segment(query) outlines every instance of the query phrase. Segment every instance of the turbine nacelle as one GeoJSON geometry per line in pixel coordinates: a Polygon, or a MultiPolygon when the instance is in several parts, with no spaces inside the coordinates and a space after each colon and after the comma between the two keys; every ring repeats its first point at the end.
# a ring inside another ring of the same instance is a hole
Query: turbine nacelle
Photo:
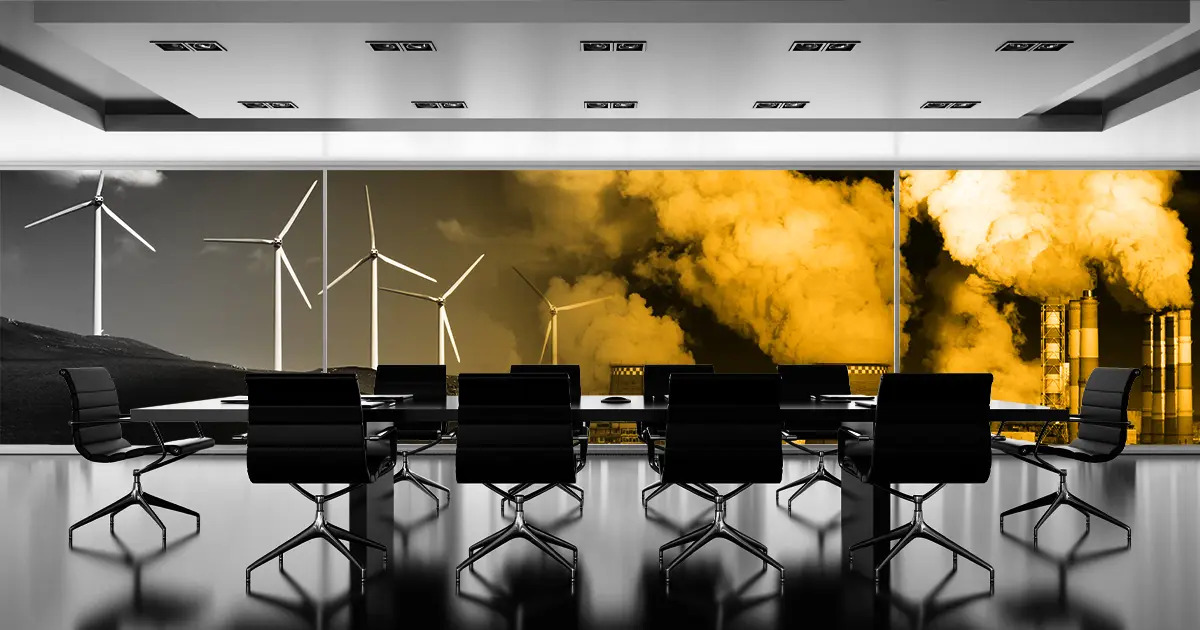
{"type": "Polygon", "coordinates": [[[92,204],[97,207],[102,206],[105,202],[105,198],[101,195],[97,195],[93,197],[92,204]]]}

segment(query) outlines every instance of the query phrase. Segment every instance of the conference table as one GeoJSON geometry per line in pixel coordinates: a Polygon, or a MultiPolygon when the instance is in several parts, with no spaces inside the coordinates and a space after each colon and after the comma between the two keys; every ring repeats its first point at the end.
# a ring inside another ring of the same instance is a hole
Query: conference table
{"type": "MultiPolygon", "coordinates": [[[[852,543],[880,535],[892,529],[889,493],[848,475],[842,475],[841,512],[843,551],[852,543]]],[[[385,475],[378,480],[350,493],[350,531],[391,546],[394,503],[391,476],[385,475]]],[[[249,418],[249,406],[245,402],[229,403],[217,398],[152,407],[131,409],[130,416],[133,421],[161,423],[182,422],[246,423],[249,418]]],[[[584,396],[573,407],[581,419],[590,423],[601,422],[653,423],[666,421],[667,404],[665,400],[648,400],[636,395],[626,397],[629,402],[618,405],[602,402],[605,396],[584,396]]],[[[457,422],[459,403],[457,396],[447,396],[444,403],[435,403],[404,401],[377,407],[364,407],[364,420],[372,432],[394,425],[401,427],[407,422],[457,422]]],[[[785,421],[806,419],[841,422],[843,426],[864,435],[871,435],[875,410],[849,402],[812,402],[781,405],[785,421]]],[[[1068,419],[1068,411],[1035,405],[993,400],[989,420],[995,422],[1037,424],[1068,419]]],[[[888,551],[887,542],[856,552],[853,573],[873,578],[873,567],[888,551]]],[[[366,554],[365,548],[356,545],[350,550],[373,572],[381,568],[380,554],[366,554]]],[[[629,488],[630,497],[637,497],[640,488],[629,488]]],[[[886,583],[887,574],[885,570],[881,575],[881,583],[886,583]]]]}

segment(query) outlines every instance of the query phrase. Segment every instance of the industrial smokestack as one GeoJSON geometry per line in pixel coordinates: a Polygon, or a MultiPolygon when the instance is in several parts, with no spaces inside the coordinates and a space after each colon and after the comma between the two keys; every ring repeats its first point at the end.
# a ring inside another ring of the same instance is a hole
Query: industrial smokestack
{"type": "Polygon", "coordinates": [[[1141,383],[1141,412],[1136,433],[1138,443],[1161,443],[1162,435],[1160,430],[1156,432],[1155,427],[1151,420],[1151,412],[1153,405],[1152,371],[1154,351],[1154,340],[1155,318],[1153,314],[1146,314],[1144,318],[1144,332],[1142,346],[1143,369],[1140,377],[1141,383]]]}
{"type": "Polygon", "coordinates": [[[1065,335],[1066,304],[1061,298],[1049,298],[1042,306],[1041,336],[1042,384],[1042,405],[1058,409],[1066,409],[1069,402],[1067,398],[1068,389],[1067,384],[1068,378],[1065,352],[1066,348],[1065,335]]]}
{"type": "Polygon", "coordinates": [[[1176,400],[1177,412],[1177,420],[1181,437],[1181,442],[1186,444],[1191,443],[1194,437],[1192,395],[1192,363],[1191,312],[1188,308],[1176,312],[1177,322],[1176,327],[1178,338],[1177,350],[1179,359],[1176,377],[1177,387],[1176,400]]]}
{"type": "Polygon", "coordinates": [[[1154,314],[1152,367],[1151,372],[1153,398],[1151,412],[1151,423],[1155,434],[1165,436],[1163,397],[1163,370],[1164,354],[1163,333],[1164,319],[1161,314],[1154,314]]]}
{"type": "Polygon", "coordinates": [[[1080,391],[1078,375],[1080,370],[1080,343],[1081,307],[1080,300],[1071,300],[1068,305],[1068,331],[1067,338],[1068,346],[1069,410],[1071,414],[1078,415],[1080,407],[1080,391]]]}
{"type": "Polygon", "coordinates": [[[1179,444],[1179,430],[1176,413],[1176,371],[1178,359],[1177,346],[1176,314],[1168,311],[1163,317],[1164,322],[1163,339],[1164,348],[1163,377],[1163,409],[1165,442],[1171,444],[1179,444]]]}
{"type": "MultiPolygon", "coordinates": [[[[1098,303],[1092,290],[1085,290],[1079,302],[1079,339],[1077,384],[1081,400],[1087,382],[1092,372],[1099,365],[1098,322],[1098,303]]],[[[1069,436],[1072,440],[1076,437],[1078,430],[1078,425],[1070,425],[1069,436]]],[[[1077,414],[1081,403],[1075,402],[1077,414]]],[[[1072,378],[1076,378],[1076,373],[1072,373],[1072,378]]]]}

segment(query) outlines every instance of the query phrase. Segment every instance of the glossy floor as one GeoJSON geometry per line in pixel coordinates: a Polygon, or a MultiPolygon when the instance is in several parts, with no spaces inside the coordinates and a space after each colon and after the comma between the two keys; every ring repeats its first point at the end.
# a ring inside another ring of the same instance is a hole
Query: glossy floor
{"type": "MultiPolygon", "coordinates": [[[[580,546],[580,572],[573,590],[565,570],[520,540],[483,559],[456,592],[453,569],[473,542],[510,522],[495,496],[480,486],[455,486],[452,456],[416,459],[413,469],[453,487],[453,501],[440,511],[411,485],[398,486],[389,574],[370,580],[367,597],[394,602],[392,628],[723,628],[836,627],[845,607],[873,607],[890,628],[1062,628],[1194,629],[1200,619],[1200,458],[1145,456],[1089,467],[1067,463],[1072,491],[1133,526],[1133,545],[1127,550],[1124,532],[1096,520],[1085,538],[1083,518],[1073,512],[1057,513],[1042,531],[1039,548],[1030,544],[1033,515],[1013,517],[1002,535],[997,524],[1000,511],[1056,489],[1053,475],[998,457],[990,484],[947,488],[927,504],[927,521],[996,566],[995,594],[988,594],[987,573],[965,562],[952,574],[949,554],[929,543],[915,542],[896,561],[891,592],[879,595],[843,577],[837,489],[820,485],[798,500],[792,513],[776,505],[773,487],[757,487],[730,502],[729,522],[765,543],[788,570],[782,594],[775,574],[729,543],[716,542],[681,565],[667,592],[658,574],[657,546],[711,517],[711,506],[678,488],[663,493],[643,512],[636,491],[652,479],[642,458],[596,456],[579,478],[588,495],[582,516],[568,496],[556,490],[532,502],[528,519],[580,546]]],[[[161,553],[158,528],[143,514],[130,509],[118,518],[115,538],[102,520],[76,531],[74,551],[67,546],[67,526],[129,491],[131,465],[90,465],[75,457],[0,456],[0,629],[130,628],[350,628],[357,584],[346,563],[330,548],[314,542],[288,555],[285,574],[272,562],[255,572],[253,596],[244,593],[244,566],[312,521],[312,505],[288,487],[250,485],[242,457],[196,457],[146,476],[145,490],[203,513],[203,531],[197,536],[190,518],[168,513],[169,547],[161,553]]],[[[813,470],[815,459],[786,458],[785,481],[813,470]]],[[[894,522],[908,521],[912,508],[898,501],[893,506],[894,522]]],[[[330,519],[345,524],[346,498],[332,505],[330,519]]]]}

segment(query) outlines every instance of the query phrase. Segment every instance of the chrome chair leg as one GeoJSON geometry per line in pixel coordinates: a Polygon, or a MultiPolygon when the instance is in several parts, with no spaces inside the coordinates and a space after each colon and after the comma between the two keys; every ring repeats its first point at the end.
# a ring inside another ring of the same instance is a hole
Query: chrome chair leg
{"type": "Polygon", "coordinates": [[[671,484],[660,481],[651,484],[642,490],[642,502],[644,507],[648,506],[648,502],[674,484],[671,484]],[[645,494],[650,491],[649,497],[645,494]]]}
{"type": "MultiPolygon", "coordinates": [[[[578,562],[578,549],[570,543],[541,529],[528,524],[525,519],[524,504],[527,499],[531,499],[554,487],[560,487],[560,484],[550,484],[528,495],[506,493],[493,486],[488,486],[514,504],[516,511],[513,522],[504,528],[486,537],[468,548],[468,557],[456,567],[456,585],[461,584],[461,572],[475,564],[479,560],[508,542],[520,538],[527,540],[570,571],[571,583],[574,584],[578,562]],[[574,558],[570,562],[551,546],[551,544],[571,550],[574,558]]],[[[527,488],[533,484],[522,484],[520,487],[527,488]]]]}
{"type": "Polygon", "coordinates": [[[436,508],[439,512],[442,505],[440,499],[434,494],[430,488],[436,489],[446,493],[446,506],[450,504],[450,491],[447,487],[416,473],[411,470],[408,458],[408,453],[404,451],[401,455],[401,461],[399,469],[393,474],[393,485],[405,481],[411,482],[421,491],[435,501],[436,508]]]}
{"type": "Polygon", "coordinates": [[[126,495],[111,504],[70,526],[68,533],[68,539],[69,545],[73,545],[73,531],[107,515],[110,521],[110,532],[115,534],[115,516],[128,508],[136,505],[142,508],[160,528],[162,536],[162,546],[166,547],[166,526],[152,508],[152,506],[196,517],[196,532],[200,530],[200,516],[197,512],[144,492],[141,483],[141,470],[135,470],[133,476],[133,483],[131,491],[126,495]]]}
{"type": "MultiPolygon", "coordinates": [[[[718,538],[722,538],[733,543],[762,560],[764,569],[769,565],[779,570],[781,584],[784,580],[784,567],[768,554],[766,547],[760,542],[726,523],[726,503],[728,499],[746,489],[751,484],[744,484],[725,495],[717,494],[713,497],[715,514],[712,522],[689,532],[661,546],[659,550],[659,563],[662,570],[664,553],[667,549],[687,545],[683,551],[663,570],[665,581],[669,587],[671,571],[706,544],[718,538]]],[[[686,485],[683,487],[703,496],[707,489],[703,487],[694,489],[686,485]]]]}
{"type": "Polygon", "coordinates": [[[788,508],[790,512],[793,501],[816,483],[822,481],[830,483],[837,487],[841,487],[841,480],[830,473],[824,462],[824,457],[827,451],[816,451],[818,459],[817,469],[812,473],[777,489],[776,494],[776,499],[778,502],[780,493],[791,488],[799,486],[798,490],[789,497],[788,501],[788,508]]]}
{"type": "Polygon", "coordinates": [[[1130,527],[1121,521],[1072,494],[1067,487],[1065,471],[1059,470],[1060,485],[1057,491],[1034,500],[1002,512],[1000,516],[1000,530],[1004,532],[1004,517],[1046,506],[1050,506],[1033,527],[1033,540],[1037,541],[1040,528],[1058,508],[1065,505],[1073,508],[1085,516],[1085,531],[1090,531],[1090,519],[1093,515],[1125,530],[1127,534],[1127,541],[1131,541],[1132,533],[1130,527]]]}

